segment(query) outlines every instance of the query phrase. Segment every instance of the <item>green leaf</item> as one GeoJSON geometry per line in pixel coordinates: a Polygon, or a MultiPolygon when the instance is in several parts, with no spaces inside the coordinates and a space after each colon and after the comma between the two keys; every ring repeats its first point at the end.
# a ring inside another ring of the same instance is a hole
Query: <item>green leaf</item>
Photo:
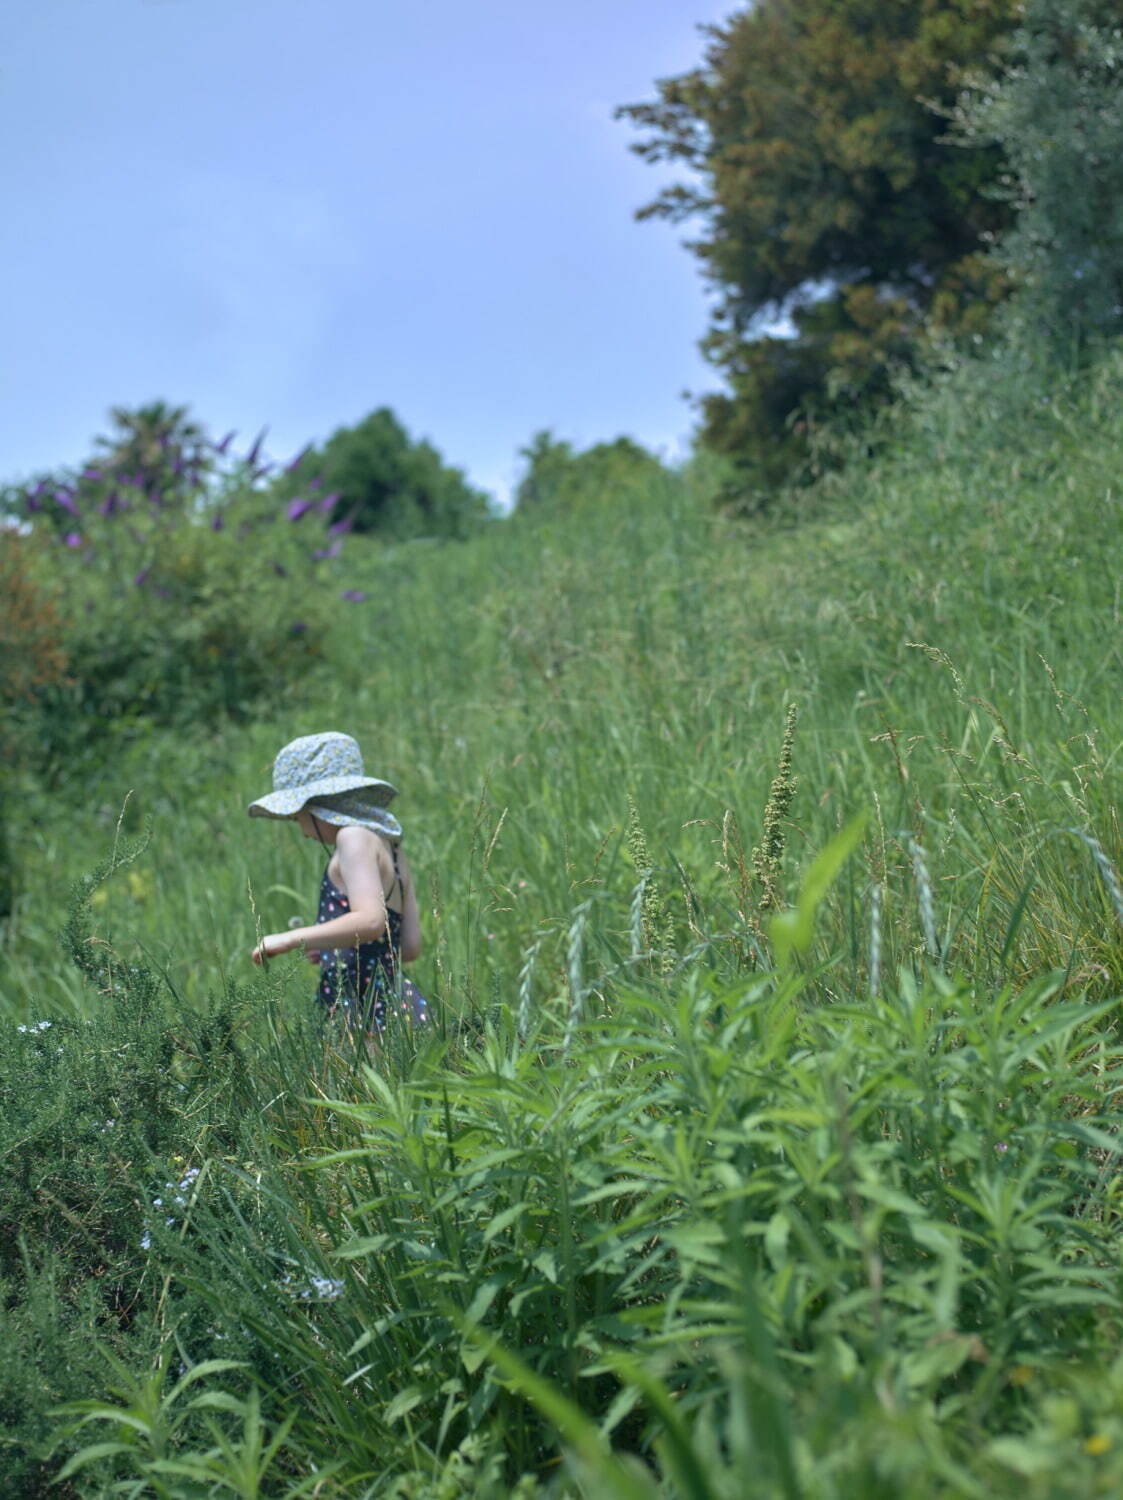
{"type": "Polygon", "coordinates": [[[415,1386],[410,1386],[397,1393],[387,1406],[383,1414],[387,1424],[392,1424],[420,1404],[425,1398],[425,1392],[415,1386]]]}
{"type": "Polygon", "coordinates": [[[107,1441],[88,1446],[72,1456],[55,1478],[55,1483],[60,1483],[85,1466],[104,1458],[132,1451],[129,1444],[107,1441]]]}
{"type": "Polygon", "coordinates": [[[778,969],[782,971],[788,967],[793,954],[804,954],[810,947],[813,939],[815,915],[847,858],[861,840],[869,815],[864,812],[853,819],[819,852],[806,873],[796,906],[774,916],[769,924],[778,969]]]}
{"type": "Polygon", "coordinates": [[[491,1220],[483,1236],[485,1243],[489,1243],[493,1239],[500,1234],[519,1218],[527,1212],[528,1206],[525,1202],[520,1202],[502,1211],[491,1220]]]}
{"type": "Polygon", "coordinates": [[[607,1440],[594,1423],[552,1383],[532,1370],[524,1361],[482,1330],[473,1328],[465,1323],[462,1327],[466,1337],[475,1341],[512,1387],[535,1405],[554,1425],[596,1482],[598,1500],[661,1500],[661,1492],[649,1474],[633,1463],[623,1462],[612,1453],[607,1440]]]}
{"type": "Polygon", "coordinates": [[[536,1269],[540,1270],[550,1283],[556,1285],[558,1281],[558,1274],[555,1256],[551,1250],[543,1250],[534,1257],[531,1263],[536,1269]]]}
{"type": "Polygon", "coordinates": [[[508,1282],[509,1278],[505,1275],[498,1275],[487,1278],[478,1288],[466,1312],[466,1316],[474,1323],[481,1322],[498,1293],[508,1282]]]}

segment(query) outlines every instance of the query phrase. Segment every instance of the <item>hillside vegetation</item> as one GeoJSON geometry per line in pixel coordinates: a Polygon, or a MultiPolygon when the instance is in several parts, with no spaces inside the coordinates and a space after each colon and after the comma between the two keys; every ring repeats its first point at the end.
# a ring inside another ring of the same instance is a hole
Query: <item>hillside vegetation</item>
{"type": "Polygon", "coordinates": [[[351,541],[350,579],[364,600],[330,605],[322,651],[239,724],[216,714],[161,729],[124,718],[97,747],[20,784],[13,812],[16,897],[5,940],[0,1085],[0,1279],[5,1284],[2,1473],[13,1492],[89,1495],[798,1497],[1109,1496],[1123,1485],[1117,1061],[1123,946],[1120,827],[1123,360],[1113,357],[1068,387],[1005,354],[951,370],[888,417],[875,451],[802,495],[800,511],[748,526],[715,516],[704,464],[523,511],[459,543],[351,541]],[[356,734],[374,771],[393,780],[422,895],[427,949],[415,976],[433,1004],[429,1035],[394,1031],[373,1059],[314,1022],[307,965],[279,961],[259,978],[248,961],[256,933],[311,916],[319,860],[291,827],[246,819],[283,741],[327,727],[356,734]]]}

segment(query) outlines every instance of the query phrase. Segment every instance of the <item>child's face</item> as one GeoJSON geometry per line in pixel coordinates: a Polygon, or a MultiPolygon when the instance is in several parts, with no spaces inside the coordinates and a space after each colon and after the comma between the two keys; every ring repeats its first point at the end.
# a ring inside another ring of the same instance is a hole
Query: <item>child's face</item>
{"type": "Polygon", "coordinates": [[[296,820],[303,836],[312,839],[317,838],[317,827],[312,815],[305,809],[301,809],[296,815],[296,820]]]}

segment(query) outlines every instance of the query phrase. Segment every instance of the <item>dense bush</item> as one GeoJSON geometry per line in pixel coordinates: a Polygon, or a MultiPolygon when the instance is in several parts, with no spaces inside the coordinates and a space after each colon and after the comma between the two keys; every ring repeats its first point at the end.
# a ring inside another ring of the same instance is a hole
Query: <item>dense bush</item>
{"type": "Polygon", "coordinates": [[[13,809],[18,798],[16,767],[39,758],[37,701],[40,695],[59,690],[68,684],[68,661],[57,589],[48,583],[49,568],[32,569],[31,556],[45,545],[43,539],[21,535],[15,528],[0,527],[0,922],[9,915],[15,884],[12,832],[13,809]]]}
{"type": "Polygon", "coordinates": [[[78,546],[59,548],[53,566],[66,582],[66,631],[70,680],[39,695],[52,745],[95,734],[106,719],[119,725],[131,718],[206,721],[218,713],[247,714],[262,694],[284,692],[321,654],[340,594],[302,546],[276,523],[254,514],[257,505],[236,497],[223,512],[224,528],[215,532],[213,522],[186,516],[159,518],[142,532],[112,534],[106,526],[89,525],[78,546]]]}
{"type": "Polygon", "coordinates": [[[6,534],[3,563],[22,606],[9,612],[20,635],[1,686],[6,704],[31,721],[36,768],[107,733],[120,734],[139,722],[208,721],[218,714],[244,716],[263,695],[281,695],[319,660],[333,622],[357,595],[343,588],[339,560],[347,527],[331,520],[335,497],[312,490],[287,500],[263,482],[271,469],[256,445],[243,457],[205,439],[181,420],[167,433],[122,439],[106,458],[74,475],[9,489],[6,503],[33,528],[30,538],[6,534]]]}

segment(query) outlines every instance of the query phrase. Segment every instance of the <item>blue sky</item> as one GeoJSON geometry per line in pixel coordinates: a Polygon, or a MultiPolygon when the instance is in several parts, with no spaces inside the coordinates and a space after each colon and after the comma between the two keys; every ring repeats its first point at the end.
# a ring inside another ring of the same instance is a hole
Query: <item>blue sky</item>
{"type": "Polygon", "coordinates": [[[385,404],[484,487],[503,497],[518,472],[518,449],[543,426],[581,445],[624,432],[674,456],[694,422],[682,393],[716,386],[695,345],[706,327],[706,290],[679,227],[633,221],[633,211],[671,177],[629,153],[635,131],[611,117],[614,105],[652,97],[655,79],[689,69],[702,57],[699,24],[720,21],[735,7],[706,0],[570,0],[564,5],[495,0],[386,3],[381,0],[40,0],[4,6],[0,27],[0,179],[5,213],[0,228],[0,481],[84,458],[109,406],[161,399],[188,406],[212,431],[269,429],[267,449],[280,458],[385,404]]]}

